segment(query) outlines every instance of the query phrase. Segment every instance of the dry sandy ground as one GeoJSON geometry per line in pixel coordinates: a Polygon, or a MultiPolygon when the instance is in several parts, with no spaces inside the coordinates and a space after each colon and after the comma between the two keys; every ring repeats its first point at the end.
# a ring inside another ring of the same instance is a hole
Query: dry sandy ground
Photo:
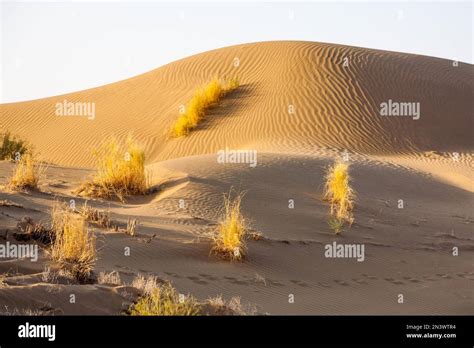
{"type": "MultiPolygon", "coordinates": [[[[473,155],[472,105],[474,73],[471,65],[461,63],[455,68],[451,61],[421,56],[310,42],[268,42],[228,47],[186,58],[131,79],[76,93],[28,102],[0,105],[1,126],[30,141],[49,165],[37,191],[23,194],[0,190],[0,200],[14,202],[18,206],[0,206],[0,242],[12,241],[17,222],[24,216],[47,223],[53,201],[75,199],[78,206],[85,200],[71,193],[93,172],[91,151],[109,134],[124,138],[130,132],[146,148],[147,166],[159,191],[148,196],[131,198],[125,203],[91,199],[88,205],[109,210],[115,223],[124,226],[130,216],[139,219],[138,237],[95,227],[100,249],[96,272],[117,270],[127,285],[138,274],[152,274],[171,281],[179,291],[204,299],[222,294],[225,300],[237,295],[260,313],[281,314],[474,314],[473,155]],[[242,262],[227,262],[210,255],[210,236],[215,230],[222,207],[222,195],[232,187],[245,191],[243,213],[251,222],[251,232],[260,232],[264,239],[248,241],[248,257],[242,262]],[[357,198],[354,225],[336,237],[327,224],[329,207],[322,197],[325,169],[347,149],[357,198]],[[186,138],[174,139],[168,133],[178,114],[179,106],[189,100],[195,89],[213,77],[238,76],[243,85],[209,113],[204,124],[186,138]],[[387,100],[421,103],[421,119],[379,116],[379,104],[387,100]],[[56,116],[54,104],[65,100],[96,103],[96,119],[56,116]],[[324,247],[331,242],[365,244],[365,260],[325,258],[324,247]],[[224,148],[258,150],[258,165],[218,163],[216,152],[224,148]],[[131,256],[124,256],[124,247],[131,247],[131,256]],[[404,209],[398,209],[398,199],[404,200],[404,209]],[[459,256],[453,256],[452,248],[459,247],[459,256]],[[288,207],[289,199],[294,199],[294,209],[288,207]],[[404,304],[398,303],[398,295],[403,294],[404,304]],[[343,67],[344,58],[349,58],[349,66],[343,67]],[[294,295],[294,303],[289,303],[289,294],[294,295]]],[[[44,252],[39,262],[0,259],[0,272],[5,274],[0,291],[0,312],[32,310],[58,314],[120,314],[137,296],[131,286],[52,284],[41,277],[50,260],[44,252]],[[69,294],[76,293],[76,304],[69,304],[69,294]]],[[[14,167],[12,163],[0,161],[0,185],[5,184],[14,167]]]]}

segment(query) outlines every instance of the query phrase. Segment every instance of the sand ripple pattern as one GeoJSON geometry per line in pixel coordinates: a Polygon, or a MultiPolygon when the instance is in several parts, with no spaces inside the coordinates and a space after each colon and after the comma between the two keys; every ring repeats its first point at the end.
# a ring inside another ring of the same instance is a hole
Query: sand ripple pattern
{"type": "Polygon", "coordinates": [[[247,44],[217,49],[180,60],[127,80],[75,93],[32,101],[0,105],[1,127],[28,138],[45,160],[59,164],[79,167],[93,165],[92,149],[107,137],[113,135],[123,139],[130,131],[145,148],[149,163],[187,156],[212,153],[224,148],[250,148],[264,151],[307,153],[323,148],[343,150],[375,155],[411,154],[428,151],[447,151],[472,152],[472,105],[474,73],[472,65],[461,63],[454,68],[451,61],[429,57],[338,45],[310,42],[281,41],[247,44]],[[242,86],[210,112],[202,126],[185,139],[171,139],[168,132],[178,115],[179,105],[186,104],[196,89],[215,77],[238,77],[242,86]],[[421,106],[421,117],[418,121],[405,117],[381,117],[379,113],[380,103],[389,100],[405,102],[419,102],[421,106]],[[64,100],[75,102],[92,102],[96,104],[96,118],[90,121],[85,117],[61,117],[55,115],[55,104],[64,100]],[[234,63],[236,58],[240,61],[237,68],[234,63]],[[291,104],[294,112],[288,112],[291,104]]]}

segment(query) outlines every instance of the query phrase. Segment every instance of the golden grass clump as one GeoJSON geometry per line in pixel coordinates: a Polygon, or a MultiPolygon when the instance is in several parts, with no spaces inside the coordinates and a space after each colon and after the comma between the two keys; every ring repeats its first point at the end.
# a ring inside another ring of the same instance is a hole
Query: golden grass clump
{"type": "Polygon", "coordinates": [[[14,160],[18,155],[22,156],[31,150],[31,146],[24,140],[19,138],[13,135],[8,131],[4,131],[6,132],[0,133],[0,160],[14,160]]]}
{"type": "Polygon", "coordinates": [[[224,196],[224,202],[225,210],[224,215],[219,224],[217,236],[214,237],[214,245],[211,251],[227,259],[234,260],[241,260],[246,254],[247,249],[245,242],[245,238],[247,231],[246,221],[241,212],[241,206],[242,194],[237,194],[235,198],[231,199],[230,194],[224,196]]]}
{"type": "Polygon", "coordinates": [[[174,125],[172,130],[173,136],[178,137],[188,135],[190,131],[194,129],[204,117],[207,110],[212,106],[218,103],[226,94],[239,87],[239,82],[237,78],[230,78],[226,84],[217,79],[213,79],[210,83],[203,88],[198,90],[187,105],[186,110],[178,119],[174,125]]]}
{"type": "Polygon", "coordinates": [[[38,187],[39,179],[44,170],[42,164],[38,162],[34,155],[30,153],[27,153],[20,157],[13,175],[9,182],[9,187],[14,190],[34,189],[38,187]]]}
{"type": "Polygon", "coordinates": [[[122,201],[128,196],[146,194],[149,188],[149,177],[145,170],[145,154],[143,149],[136,144],[130,136],[129,136],[124,144],[120,144],[115,138],[111,138],[108,142],[103,143],[101,147],[94,152],[97,159],[97,171],[91,182],[86,183],[78,192],[90,196],[104,198],[111,198],[115,197],[122,201]]]}
{"type": "Polygon", "coordinates": [[[325,193],[324,198],[330,202],[331,206],[330,212],[333,217],[329,220],[329,224],[337,234],[341,233],[344,220],[351,225],[354,219],[353,216],[352,211],[354,204],[355,194],[353,190],[350,186],[349,165],[341,162],[337,162],[328,169],[326,176],[325,193]]]}
{"type": "Polygon", "coordinates": [[[155,286],[138,299],[136,303],[132,304],[129,310],[130,315],[135,316],[193,316],[201,314],[201,305],[191,296],[180,295],[168,282],[164,284],[155,286]]]}
{"type": "Polygon", "coordinates": [[[71,272],[79,280],[87,280],[91,275],[96,259],[96,254],[95,237],[91,230],[88,229],[87,223],[83,216],[74,213],[66,204],[55,203],[52,210],[52,232],[54,236],[54,241],[51,248],[51,257],[63,268],[71,272]]]}

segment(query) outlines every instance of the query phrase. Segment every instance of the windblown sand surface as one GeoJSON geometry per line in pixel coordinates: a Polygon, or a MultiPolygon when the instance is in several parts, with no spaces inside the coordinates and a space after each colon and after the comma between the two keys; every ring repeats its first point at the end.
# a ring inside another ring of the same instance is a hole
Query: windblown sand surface
{"type": "MultiPolygon", "coordinates": [[[[226,299],[239,295],[243,303],[256,306],[259,313],[286,314],[474,314],[474,245],[473,224],[474,184],[472,162],[474,69],[469,65],[430,57],[311,42],[265,42],[224,48],[183,59],[134,78],[90,90],[33,101],[0,105],[1,126],[30,141],[49,165],[38,191],[27,193],[0,192],[0,198],[18,205],[0,205],[0,239],[12,241],[17,222],[24,216],[47,223],[53,201],[75,199],[78,206],[86,199],[72,193],[93,171],[94,159],[91,153],[108,135],[123,139],[131,132],[146,151],[148,169],[153,172],[153,184],[161,190],[148,196],[130,198],[127,202],[88,200],[91,206],[110,210],[113,221],[124,226],[130,216],[139,219],[138,236],[131,237],[121,232],[95,228],[100,249],[96,272],[117,270],[127,285],[138,274],[154,274],[173,283],[179,291],[204,299],[221,294],[226,299]],[[210,239],[222,211],[222,195],[232,187],[246,191],[242,205],[244,215],[251,221],[251,231],[263,234],[262,240],[248,240],[248,257],[242,262],[227,262],[210,255],[210,239]],[[349,152],[353,185],[357,193],[354,225],[337,237],[327,224],[329,206],[323,199],[325,169],[345,151],[349,152]],[[205,122],[186,138],[170,138],[170,129],[178,116],[179,105],[187,103],[196,89],[215,77],[238,77],[242,85],[208,113],[205,122]],[[381,117],[379,104],[388,100],[421,103],[421,117],[417,121],[409,117],[381,117]],[[333,242],[365,244],[365,260],[325,258],[324,246],[333,242]],[[219,164],[215,153],[226,148],[258,150],[258,164],[254,169],[247,164],[219,164]],[[64,102],[95,102],[96,118],[55,116],[55,103],[64,102]],[[130,246],[131,256],[124,256],[123,249],[130,246]],[[295,200],[294,210],[288,207],[289,198],[295,200]],[[397,208],[399,198],[404,200],[404,209],[397,208]],[[404,295],[404,304],[397,303],[399,293],[404,295]],[[459,256],[453,256],[452,248],[459,247],[459,256]],[[294,294],[295,303],[288,303],[289,294],[294,294]],[[345,58],[349,58],[347,67],[342,66],[345,58]]],[[[51,262],[44,252],[39,262],[0,259],[0,272],[6,275],[0,288],[1,312],[29,310],[63,314],[120,314],[137,296],[131,286],[52,284],[42,279],[43,268],[51,262]],[[70,292],[80,299],[74,304],[69,303],[70,292]]],[[[0,162],[0,185],[7,183],[15,164],[0,162]]]]}

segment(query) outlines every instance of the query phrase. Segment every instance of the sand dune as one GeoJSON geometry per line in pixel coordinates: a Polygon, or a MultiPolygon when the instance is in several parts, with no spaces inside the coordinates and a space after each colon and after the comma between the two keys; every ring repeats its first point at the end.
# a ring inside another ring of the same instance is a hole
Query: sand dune
{"type": "MultiPolygon", "coordinates": [[[[1,126],[30,141],[49,165],[38,191],[17,194],[0,189],[0,199],[17,205],[0,205],[0,241],[12,241],[17,222],[25,216],[47,223],[53,200],[85,202],[73,193],[84,179],[93,173],[91,151],[107,136],[125,137],[131,132],[145,150],[148,167],[159,190],[150,195],[129,198],[126,203],[96,199],[89,202],[92,207],[110,210],[113,221],[123,227],[130,216],[139,219],[138,236],[131,237],[122,232],[94,227],[101,248],[95,273],[117,271],[127,285],[138,274],[152,274],[172,282],[179,290],[203,299],[221,294],[227,299],[237,296],[263,314],[472,314],[474,310],[472,259],[474,255],[473,216],[472,105],[474,73],[471,65],[422,56],[321,43],[288,41],[255,43],[223,48],[189,57],[136,77],[94,89],[33,101],[0,105],[1,126]],[[249,256],[242,262],[226,262],[210,255],[210,240],[222,211],[222,196],[233,187],[246,192],[241,209],[250,222],[251,233],[262,233],[262,240],[248,240],[249,256]],[[354,226],[336,237],[327,223],[329,206],[323,199],[325,169],[346,149],[350,155],[351,173],[357,195],[354,226]],[[172,138],[169,134],[181,104],[186,104],[197,88],[215,77],[238,77],[242,85],[208,113],[205,121],[186,138],[172,138]],[[324,246],[335,241],[339,243],[363,243],[366,248],[366,261],[328,259],[324,255],[324,246]],[[258,163],[254,169],[247,164],[217,163],[216,152],[224,148],[258,150],[258,163]],[[55,116],[55,103],[64,101],[96,103],[96,118],[55,116]],[[380,103],[391,101],[421,103],[421,118],[380,116],[380,103]],[[124,257],[123,249],[131,246],[132,256],[124,257]],[[398,304],[397,295],[404,294],[406,303],[398,304]],[[402,198],[407,206],[401,210],[396,204],[402,198]],[[459,256],[452,257],[452,247],[459,247],[459,256]],[[294,210],[288,207],[289,198],[295,200],[294,210]],[[295,303],[288,303],[289,294],[295,295],[295,303]]],[[[0,305],[50,314],[118,314],[137,297],[130,286],[51,284],[42,279],[50,260],[43,252],[39,263],[0,259],[0,273],[8,274],[0,285],[0,305]],[[81,306],[71,306],[62,295],[74,291],[82,296],[81,306]]],[[[6,183],[15,165],[0,161],[0,186],[6,183]]]]}
{"type": "Polygon", "coordinates": [[[145,148],[149,163],[167,159],[214,152],[226,145],[232,148],[251,147],[258,150],[272,151],[311,152],[316,148],[327,147],[380,155],[421,151],[470,151],[472,132],[472,104],[465,102],[472,99],[474,72],[470,65],[462,63],[454,68],[451,61],[428,57],[344,46],[306,42],[265,42],[223,48],[186,58],[133,78],[101,87],[61,96],[26,102],[1,105],[2,127],[13,130],[31,141],[47,161],[67,166],[92,166],[91,151],[108,135],[123,137],[132,131],[145,148]],[[238,76],[243,86],[228,98],[222,106],[211,112],[206,123],[186,139],[169,139],[169,131],[178,115],[179,106],[187,102],[195,90],[216,76],[238,76]],[[390,100],[402,102],[420,102],[422,116],[416,122],[403,117],[383,117],[379,115],[380,103],[390,100]],[[55,115],[55,104],[66,100],[72,102],[93,102],[96,106],[96,118],[90,121],[85,117],[60,117],[55,115]],[[234,66],[234,58],[239,58],[239,67],[234,66]],[[289,113],[289,105],[293,105],[295,113],[289,113]],[[348,58],[348,67],[344,67],[345,58],[348,58]]]}

